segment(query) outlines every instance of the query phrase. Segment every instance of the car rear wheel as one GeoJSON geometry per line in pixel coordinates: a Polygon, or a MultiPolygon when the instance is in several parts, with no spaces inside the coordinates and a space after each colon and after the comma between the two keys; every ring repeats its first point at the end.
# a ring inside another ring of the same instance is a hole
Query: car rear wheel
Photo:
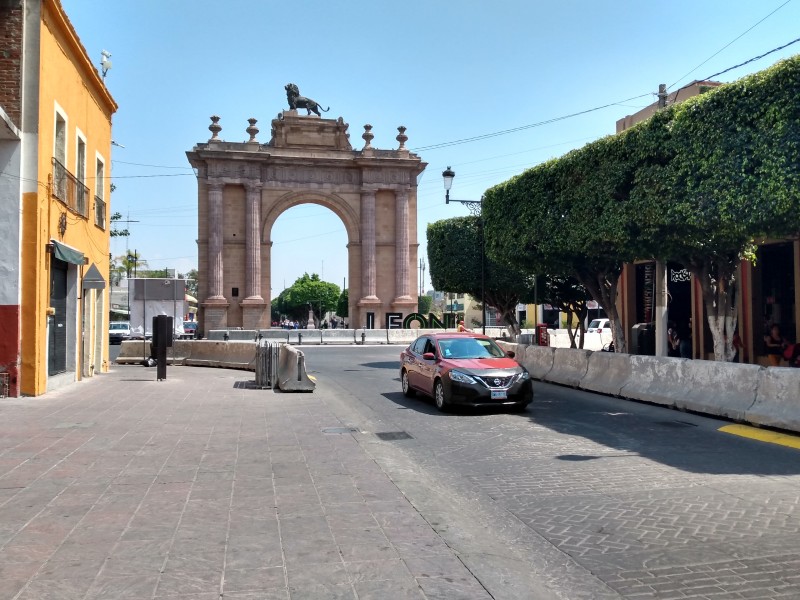
{"type": "Polygon", "coordinates": [[[444,412],[448,410],[449,404],[447,400],[445,395],[445,391],[441,380],[437,379],[434,385],[434,398],[435,404],[438,410],[444,412]]]}
{"type": "Polygon", "coordinates": [[[401,381],[402,389],[404,396],[408,397],[412,397],[417,393],[410,386],[408,379],[408,375],[406,370],[404,369],[401,374],[401,381]]]}

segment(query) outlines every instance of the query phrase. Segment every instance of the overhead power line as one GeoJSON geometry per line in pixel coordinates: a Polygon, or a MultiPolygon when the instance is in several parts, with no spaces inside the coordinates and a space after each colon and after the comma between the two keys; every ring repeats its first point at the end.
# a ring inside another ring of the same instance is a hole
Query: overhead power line
{"type": "Polygon", "coordinates": [[[652,92],[632,97],[626,99],[562,116],[549,119],[530,124],[486,134],[421,147],[413,148],[414,152],[437,149],[490,138],[542,126],[600,110],[626,102],[640,98],[652,96],[652,92]]]}
{"type": "Polygon", "coordinates": [[[793,0],[786,0],[786,1],[760,20],[709,57],[682,76],[669,86],[669,90],[676,84],[708,62],[741,38],[752,30],[779,10],[791,2],[793,0]]]}

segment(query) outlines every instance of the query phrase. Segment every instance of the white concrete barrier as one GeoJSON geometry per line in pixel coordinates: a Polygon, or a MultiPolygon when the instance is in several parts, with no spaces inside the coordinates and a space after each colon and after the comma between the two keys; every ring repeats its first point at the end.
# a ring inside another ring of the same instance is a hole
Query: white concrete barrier
{"type": "Polygon", "coordinates": [[[388,340],[387,329],[355,329],[355,339],[357,344],[387,344],[388,340]]]}
{"type": "Polygon", "coordinates": [[[800,431],[800,369],[781,367],[761,368],[759,375],[756,400],[752,407],[746,412],[746,420],[751,423],[796,431],[800,431]]]}
{"type": "Polygon", "coordinates": [[[648,356],[620,354],[627,357],[631,364],[631,376],[620,392],[625,397],[677,408],[686,391],[681,382],[687,376],[684,369],[687,359],[656,360],[656,357],[648,356]]]}
{"type": "Polygon", "coordinates": [[[387,329],[387,339],[389,344],[395,344],[407,346],[413,342],[419,336],[418,331],[420,330],[406,329],[387,329]]]}
{"type": "Polygon", "coordinates": [[[355,333],[353,329],[325,329],[321,331],[321,344],[355,344],[355,333]]]}
{"type": "Polygon", "coordinates": [[[306,372],[303,353],[289,344],[281,346],[279,353],[278,366],[278,385],[281,391],[313,391],[315,387],[315,383],[309,379],[306,372]]]}
{"type": "Polygon", "coordinates": [[[580,388],[616,396],[621,395],[622,388],[627,384],[631,377],[631,363],[629,355],[606,352],[592,352],[589,357],[587,371],[580,384],[580,388]]]}
{"type": "Polygon", "coordinates": [[[521,362],[535,379],[540,379],[544,380],[553,368],[555,353],[555,349],[547,346],[518,346],[521,352],[524,348],[524,356],[517,355],[517,360],[521,362]]]}
{"type": "Polygon", "coordinates": [[[275,328],[266,329],[260,330],[256,332],[256,336],[260,335],[262,339],[271,342],[281,342],[285,343],[289,341],[288,340],[289,330],[282,329],[275,328]]]}
{"type": "Polygon", "coordinates": [[[302,345],[320,345],[322,342],[322,337],[321,330],[317,329],[311,329],[309,330],[303,329],[297,330],[289,330],[288,341],[289,344],[302,345]]]}
{"type": "Polygon", "coordinates": [[[192,344],[190,356],[182,363],[189,366],[203,366],[254,370],[256,345],[254,341],[229,341],[203,340],[194,340],[186,343],[192,344]]]}
{"type": "Polygon", "coordinates": [[[140,340],[130,340],[121,342],[120,351],[115,362],[119,364],[139,364],[146,358],[150,356],[150,341],[145,342],[140,340]]]}
{"type": "Polygon", "coordinates": [[[550,371],[544,378],[545,381],[550,381],[573,387],[579,387],[581,381],[586,374],[588,367],[588,358],[592,351],[558,348],[554,348],[554,356],[553,367],[550,371]]]}
{"type": "Polygon", "coordinates": [[[678,408],[722,417],[738,421],[743,421],[756,400],[760,372],[765,369],[757,365],[741,364],[703,360],[693,360],[658,357],[659,361],[685,360],[684,371],[686,379],[677,385],[684,388],[685,395],[677,401],[678,408]]]}

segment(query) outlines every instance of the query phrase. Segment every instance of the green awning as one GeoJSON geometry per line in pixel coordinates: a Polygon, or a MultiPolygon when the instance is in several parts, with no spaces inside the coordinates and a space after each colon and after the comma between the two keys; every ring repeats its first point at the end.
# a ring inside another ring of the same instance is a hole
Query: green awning
{"type": "Polygon", "coordinates": [[[84,276],[82,287],[85,289],[105,289],[106,283],[100,272],[94,263],[89,268],[84,276]]]}
{"type": "Polygon", "coordinates": [[[67,262],[78,265],[84,265],[84,254],[78,250],[54,240],[50,240],[53,246],[53,253],[54,257],[65,262],[67,262]]]}

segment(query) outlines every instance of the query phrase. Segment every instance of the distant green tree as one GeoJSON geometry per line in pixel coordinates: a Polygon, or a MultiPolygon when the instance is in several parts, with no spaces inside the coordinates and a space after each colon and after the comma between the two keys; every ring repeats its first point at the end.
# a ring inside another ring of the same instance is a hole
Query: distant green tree
{"type": "Polygon", "coordinates": [[[349,298],[348,289],[343,289],[338,299],[336,309],[336,314],[340,317],[345,318],[349,317],[349,298]]]}
{"type": "Polygon", "coordinates": [[[427,316],[431,311],[432,305],[433,300],[431,296],[426,295],[418,296],[418,313],[422,314],[427,316]]]}
{"type": "Polygon", "coordinates": [[[127,228],[123,229],[117,229],[116,226],[117,223],[122,220],[122,213],[116,212],[111,215],[110,219],[112,228],[110,231],[110,237],[126,237],[130,236],[130,232],[127,228]]]}
{"type": "Polygon", "coordinates": [[[186,279],[186,290],[188,294],[196,298],[198,294],[198,273],[197,269],[191,269],[185,274],[179,274],[179,278],[186,279]]]}
{"type": "Polygon", "coordinates": [[[340,288],[335,284],[327,282],[321,280],[318,274],[305,274],[297,279],[292,286],[284,290],[272,302],[280,314],[301,322],[307,322],[310,307],[313,311],[314,325],[319,328],[320,320],[325,313],[336,310],[338,300],[340,296],[340,288]]]}

